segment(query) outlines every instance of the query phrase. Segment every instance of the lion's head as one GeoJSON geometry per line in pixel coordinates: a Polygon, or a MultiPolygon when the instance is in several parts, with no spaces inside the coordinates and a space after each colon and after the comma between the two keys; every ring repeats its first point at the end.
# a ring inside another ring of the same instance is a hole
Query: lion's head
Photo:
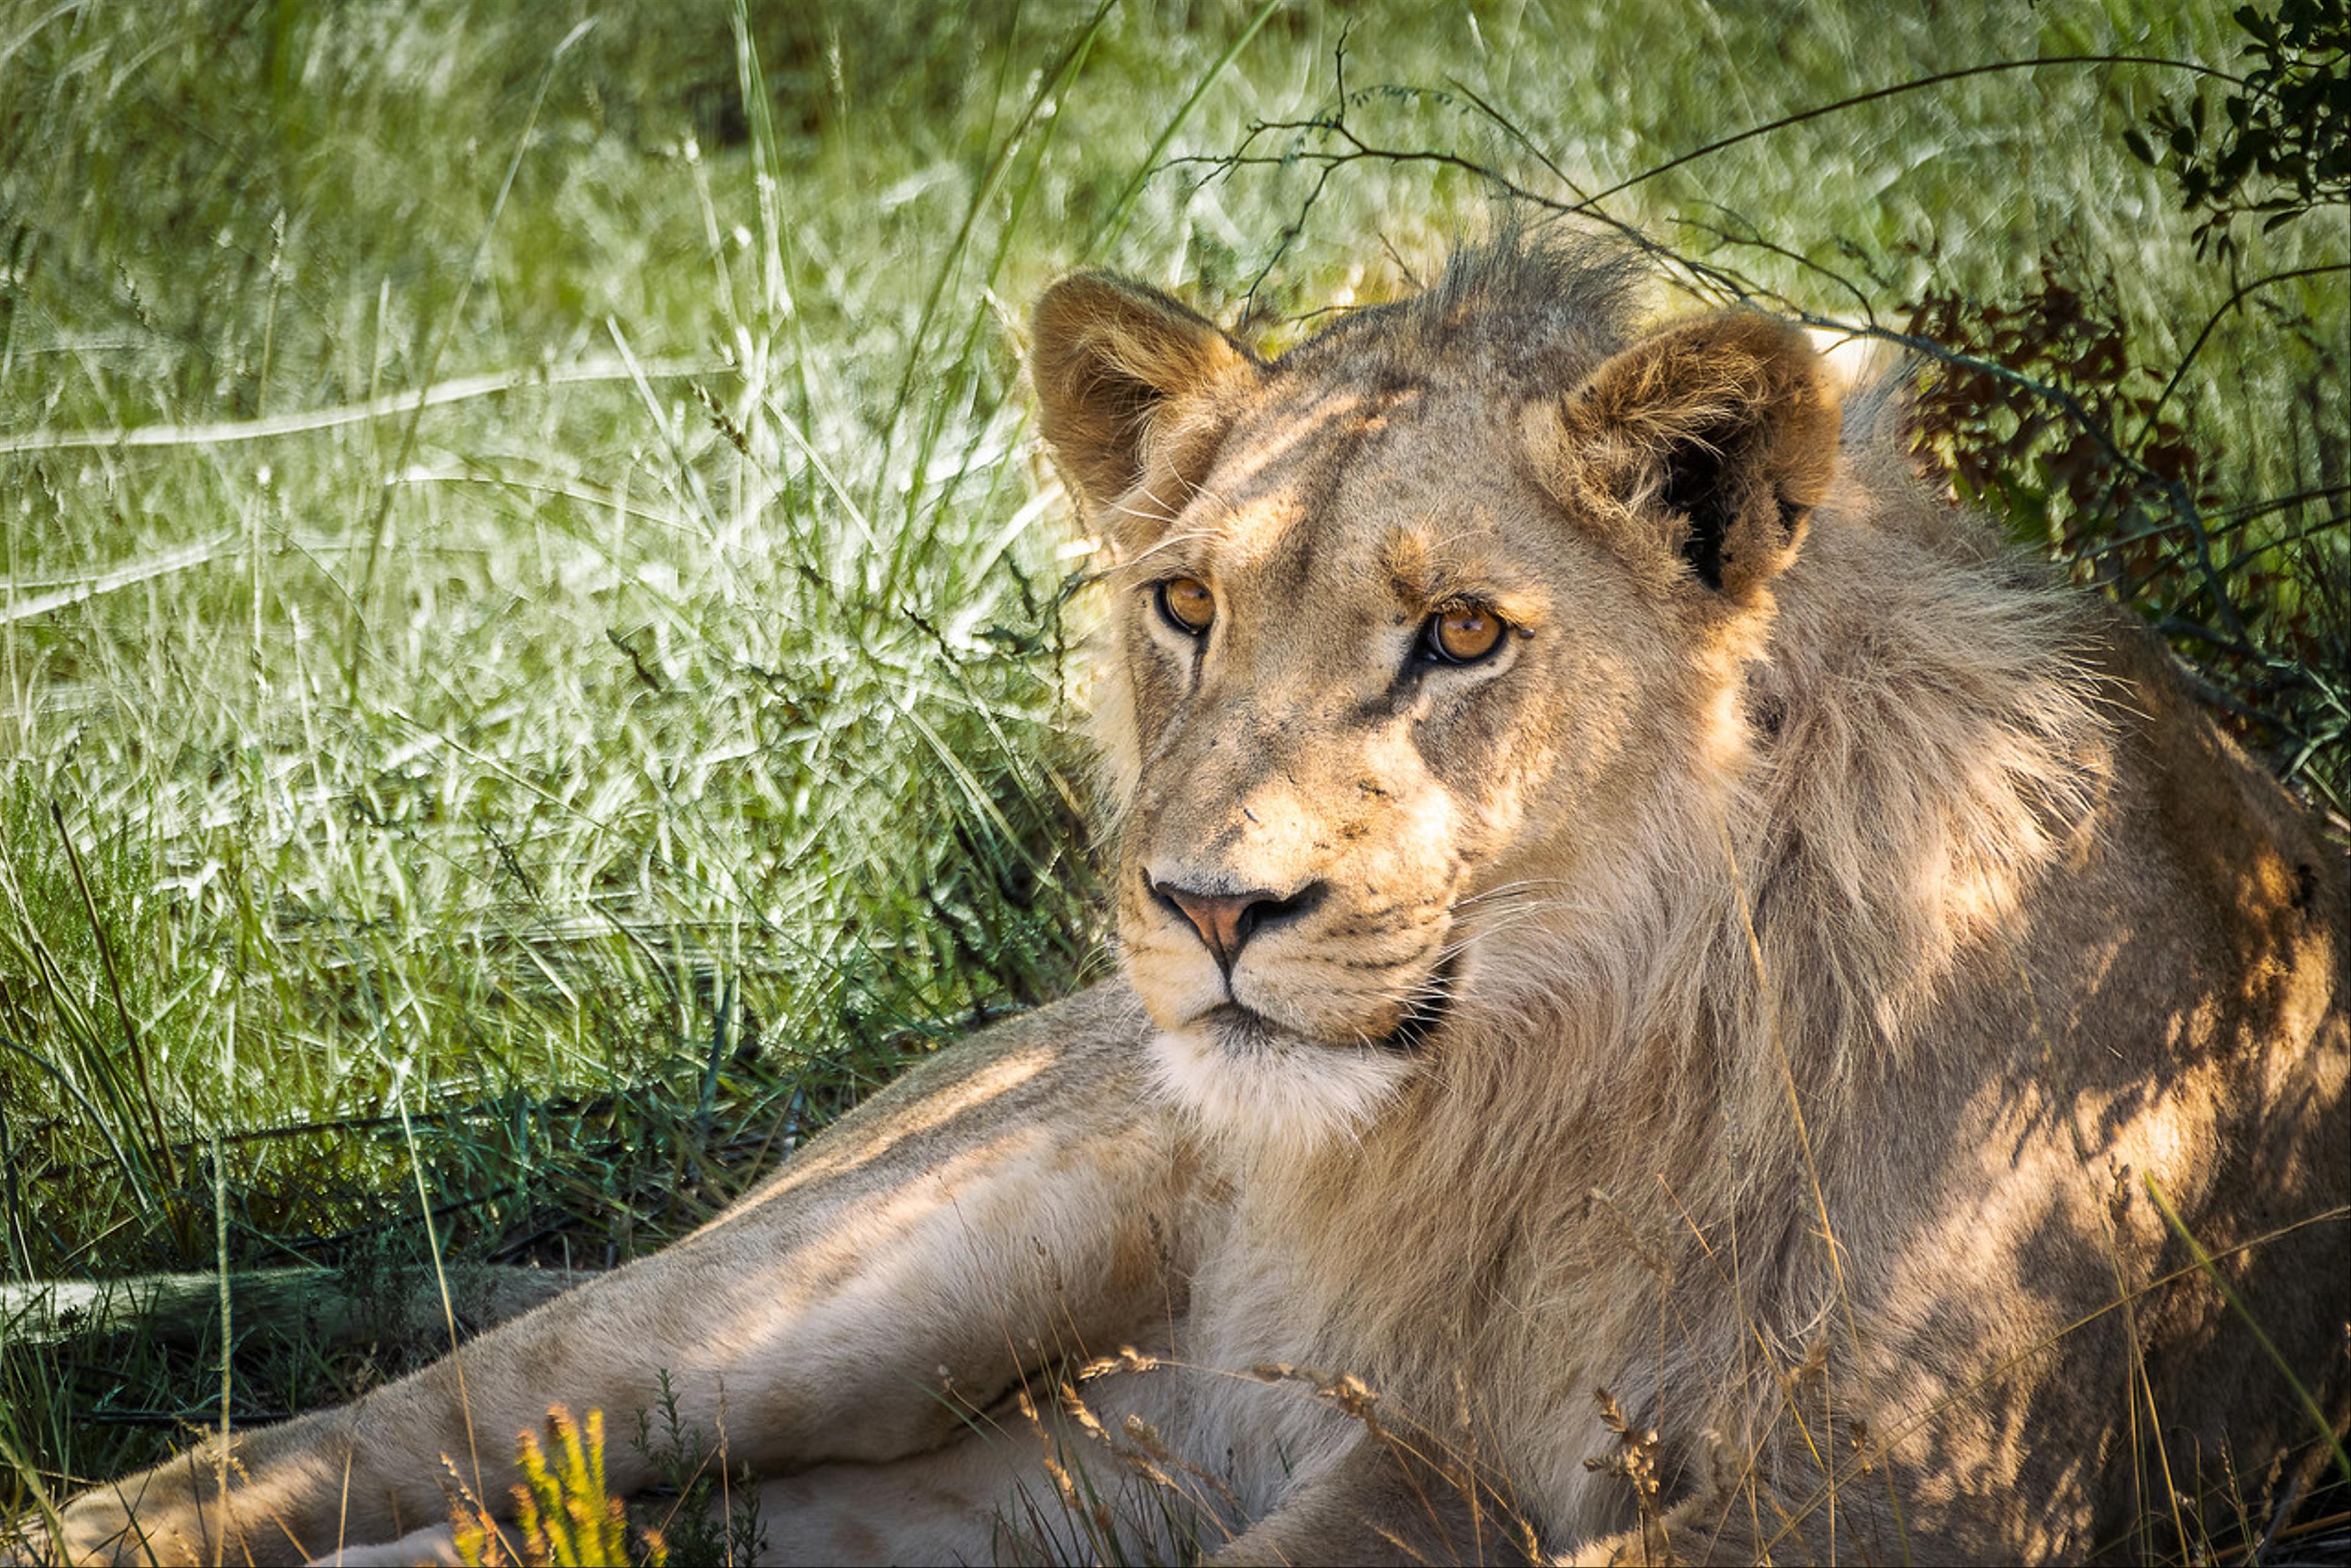
{"type": "Polygon", "coordinates": [[[1047,438],[1113,561],[1101,728],[1121,831],[1115,897],[1128,974],[1164,1033],[1160,1057],[1178,1092],[1216,1122],[1311,1134],[1351,1124],[1395,1090],[1456,1011],[1509,990],[1510,926],[1531,891],[1547,912],[1616,897],[1625,846],[1654,839],[1690,791],[1720,780],[1745,743],[1741,674],[1773,612],[1771,589],[1836,469],[1836,397],[1803,334],[1757,315],[1721,313],[1629,338],[1626,270],[1572,247],[1505,243],[1458,258],[1441,286],[1405,304],[1363,312],[1271,362],[1167,298],[1096,276],[1065,279],[1040,304],[1030,360],[1047,438]]]}

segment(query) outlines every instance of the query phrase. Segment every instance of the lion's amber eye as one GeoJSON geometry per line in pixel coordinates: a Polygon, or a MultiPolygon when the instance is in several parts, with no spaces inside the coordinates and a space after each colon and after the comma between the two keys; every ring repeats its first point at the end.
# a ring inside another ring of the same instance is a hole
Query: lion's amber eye
{"type": "Polygon", "coordinates": [[[1215,618],[1215,601],[1207,586],[1195,578],[1180,578],[1160,582],[1157,591],[1157,603],[1160,612],[1173,627],[1196,638],[1207,632],[1215,618]]]}
{"type": "Polygon", "coordinates": [[[1466,604],[1449,608],[1430,618],[1423,632],[1423,644],[1428,655],[1440,662],[1456,664],[1472,664],[1489,656],[1499,646],[1505,625],[1498,614],[1484,605],[1466,604]]]}

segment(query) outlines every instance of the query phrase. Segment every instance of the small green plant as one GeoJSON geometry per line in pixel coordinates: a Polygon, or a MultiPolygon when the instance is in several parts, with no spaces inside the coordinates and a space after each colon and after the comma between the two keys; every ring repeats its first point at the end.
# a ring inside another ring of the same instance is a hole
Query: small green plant
{"type": "Polygon", "coordinates": [[[600,1568],[624,1563],[660,1568],[669,1561],[669,1547],[658,1533],[645,1531],[632,1548],[622,1502],[608,1491],[603,1455],[604,1424],[601,1410],[590,1409],[583,1429],[564,1406],[556,1404],[549,1411],[548,1427],[554,1451],[551,1458],[535,1432],[519,1433],[517,1453],[526,1481],[513,1488],[519,1540],[511,1539],[475,1500],[467,1498],[455,1515],[457,1551],[469,1568],[600,1568]]]}
{"type": "Polygon", "coordinates": [[[645,1540],[665,1542],[684,1563],[733,1564],[758,1561],[767,1542],[756,1490],[748,1466],[728,1475],[723,1426],[716,1441],[683,1419],[669,1374],[660,1372],[660,1399],[655,1411],[639,1410],[632,1445],[653,1469],[655,1500],[638,1506],[636,1521],[645,1540]]]}

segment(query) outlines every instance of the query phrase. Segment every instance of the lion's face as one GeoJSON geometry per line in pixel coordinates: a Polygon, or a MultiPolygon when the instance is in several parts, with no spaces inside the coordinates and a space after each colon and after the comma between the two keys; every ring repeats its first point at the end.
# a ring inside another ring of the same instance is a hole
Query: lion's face
{"type": "Polygon", "coordinates": [[[1461,457],[1502,445],[1490,411],[1421,389],[1373,397],[1333,389],[1280,400],[1235,428],[1211,474],[1155,544],[1116,572],[1119,656],[1131,694],[1137,779],[1121,845],[1119,918],[1132,978],[1162,1027],[1248,1050],[1272,1036],[1325,1046],[1408,1050],[1460,981],[1458,940],[1479,902],[1529,857],[1512,847],[1602,826],[1543,810],[1555,800],[1606,801],[1599,784],[1622,758],[1645,681],[1637,649],[1591,637],[1590,627],[1657,622],[1608,558],[1549,524],[1541,495],[1515,465],[1479,464],[1466,485],[1461,457]]]}
{"type": "Polygon", "coordinates": [[[1510,948],[1509,930],[1531,908],[1572,909],[1589,871],[1631,836],[1666,780],[1718,772],[1736,740],[1738,666],[1769,607],[1761,583],[1792,549],[1802,510],[1825,477],[1779,464],[1761,486],[1725,478],[1729,461],[1768,457],[1792,405],[1808,417],[1806,434],[1833,443],[1834,415],[1786,332],[1746,319],[1719,319],[1604,359],[1588,348],[1562,384],[1510,387],[1480,355],[1430,356],[1360,329],[1264,366],[1156,297],[1079,278],[1040,308],[1036,361],[1050,439],[1084,491],[1117,552],[1103,735],[1123,810],[1115,896],[1128,977],[1165,1034],[1161,1056],[1176,1088],[1217,1120],[1334,1127],[1356,1122],[1408,1074],[1510,948]],[[1701,459],[1684,461],[1687,429],[1699,432],[1701,459]]]}

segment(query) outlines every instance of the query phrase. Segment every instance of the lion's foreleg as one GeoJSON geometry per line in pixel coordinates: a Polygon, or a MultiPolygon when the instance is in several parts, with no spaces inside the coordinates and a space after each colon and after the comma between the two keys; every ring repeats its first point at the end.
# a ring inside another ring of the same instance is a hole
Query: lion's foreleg
{"type": "Polygon", "coordinates": [[[726,1440],[728,1462],[777,1471],[832,1460],[884,1461],[935,1446],[1030,1367],[1115,1347],[1174,1312],[1187,1171],[1179,1137],[1136,1085],[1132,1005],[1100,990],[957,1047],[862,1108],[726,1214],[667,1250],[583,1285],[359,1403],[237,1437],[225,1509],[203,1451],[89,1493],[68,1509],[65,1547],[72,1555],[209,1559],[225,1534],[232,1559],[298,1560],[349,1542],[381,1541],[447,1517],[451,1474],[495,1508],[513,1484],[516,1433],[541,1424],[551,1404],[607,1412],[609,1484],[623,1495],[652,1480],[647,1459],[622,1437],[663,1399],[664,1374],[684,1427],[726,1440]]]}

